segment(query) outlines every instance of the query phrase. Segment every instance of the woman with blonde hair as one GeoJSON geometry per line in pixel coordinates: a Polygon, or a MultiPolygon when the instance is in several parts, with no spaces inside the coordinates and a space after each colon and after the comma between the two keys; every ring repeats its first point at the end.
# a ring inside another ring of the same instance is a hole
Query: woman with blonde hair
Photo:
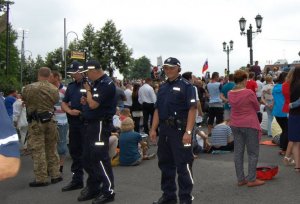
{"type": "Polygon", "coordinates": [[[228,94],[228,98],[231,109],[231,119],[230,124],[234,137],[234,159],[237,178],[238,182],[238,186],[248,185],[246,186],[251,187],[262,185],[266,182],[256,179],[256,169],[258,160],[259,152],[259,139],[261,135],[261,130],[259,121],[257,115],[257,111],[259,111],[259,103],[257,99],[256,95],[251,89],[246,89],[246,85],[248,76],[246,72],[242,70],[237,70],[234,74],[234,81],[236,85],[228,94]],[[248,160],[248,176],[245,176],[244,171],[244,155],[245,147],[247,148],[248,160]]]}
{"type": "Polygon", "coordinates": [[[265,79],[266,80],[266,84],[262,89],[261,101],[265,106],[266,111],[268,116],[268,120],[267,131],[269,137],[272,137],[272,134],[271,127],[274,116],[273,117],[272,111],[274,103],[274,101],[272,93],[273,87],[274,87],[273,80],[272,76],[268,75],[267,75],[265,79]]]}
{"type": "Polygon", "coordinates": [[[119,138],[120,156],[120,165],[127,166],[134,166],[139,165],[142,161],[143,157],[139,150],[139,143],[142,143],[142,138],[140,134],[134,131],[134,123],[132,119],[128,117],[122,121],[121,126],[121,133],[119,138]]]}

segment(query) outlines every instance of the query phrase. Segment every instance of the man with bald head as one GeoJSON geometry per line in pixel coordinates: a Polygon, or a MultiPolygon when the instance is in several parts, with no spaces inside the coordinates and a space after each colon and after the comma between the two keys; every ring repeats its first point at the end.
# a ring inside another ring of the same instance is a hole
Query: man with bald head
{"type": "Polygon", "coordinates": [[[50,176],[52,184],[62,181],[62,178],[59,171],[59,158],[57,150],[58,133],[56,123],[53,117],[54,115],[54,105],[59,101],[59,93],[57,88],[49,82],[51,71],[48,67],[41,67],[38,72],[38,82],[33,83],[26,86],[23,91],[23,99],[26,105],[27,110],[28,128],[28,148],[31,152],[33,161],[35,180],[29,183],[29,187],[40,187],[49,185],[48,178],[48,172],[50,176]]]}

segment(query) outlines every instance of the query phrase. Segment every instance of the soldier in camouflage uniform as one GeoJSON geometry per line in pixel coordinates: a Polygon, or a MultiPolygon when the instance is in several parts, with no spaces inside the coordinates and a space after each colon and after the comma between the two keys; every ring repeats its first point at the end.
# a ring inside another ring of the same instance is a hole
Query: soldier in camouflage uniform
{"type": "Polygon", "coordinates": [[[23,98],[26,104],[27,110],[27,116],[29,124],[28,131],[28,147],[32,154],[33,164],[34,168],[35,180],[29,183],[29,187],[37,187],[49,185],[48,178],[48,172],[51,178],[51,183],[56,183],[62,181],[62,178],[59,171],[59,157],[57,151],[58,132],[56,123],[53,118],[54,106],[59,100],[59,93],[56,87],[48,82],[49,78],[51,75],[51,70],[46,67],[41,67],[38,72],[38,82],[33,83],[26,86],[23,91],[23,98]]]}

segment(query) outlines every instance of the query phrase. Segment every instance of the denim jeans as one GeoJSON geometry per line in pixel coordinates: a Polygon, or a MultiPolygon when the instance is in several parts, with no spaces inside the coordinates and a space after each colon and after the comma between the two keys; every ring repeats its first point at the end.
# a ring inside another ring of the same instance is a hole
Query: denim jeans
{"type": "Polygon", "coordinates": [[[64,156],[66,155],[68,150],[67,145],[67,136],[69,127],[68,123],[64,124],[59,124],[57,125],[59,134],[59,138],[57,146],[57,150],[59,155],[63,155],[64,156]]]}

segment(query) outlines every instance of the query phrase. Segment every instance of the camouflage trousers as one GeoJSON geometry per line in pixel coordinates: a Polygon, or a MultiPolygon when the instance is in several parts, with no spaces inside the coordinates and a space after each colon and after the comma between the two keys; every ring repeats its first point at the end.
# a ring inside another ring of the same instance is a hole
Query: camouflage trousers
{"type": "Polygon", "coordinates": [[[28,141],[27,145],[32,154],[33,163],[35,178],[36,182],[48,182],[48,173],[52,179],[60,177],[59,166],[59,157],[57,151],[58,133],[57,126],[55,121],[51,120],[50,122],[45,123],[41,123],[36,121],[32,121],[29,125],[28,130],[28,141]]]}

